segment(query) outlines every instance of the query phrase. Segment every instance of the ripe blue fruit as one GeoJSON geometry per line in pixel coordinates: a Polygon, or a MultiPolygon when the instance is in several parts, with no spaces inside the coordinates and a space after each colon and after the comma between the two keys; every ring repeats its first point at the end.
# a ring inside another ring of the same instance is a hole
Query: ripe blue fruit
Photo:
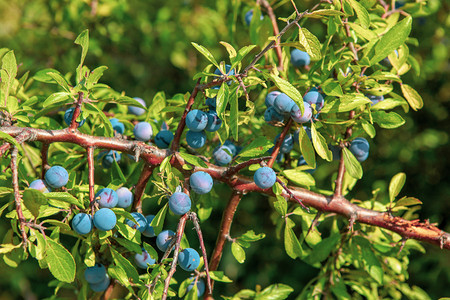
{"type": "Polygon", "coordinates": [[[310,64],[310,55],[306,52],[302,51],[298,49],[295,49],[291,51],[291,62],[294,67],[302,67],[306,66],[310,64]]]}
{"type": "Polygon", "coordinates": [[[208,116],[202,111],[196,109],[189,112],[186,117],[186,125],[190,130],[191,131],[195,132],[199,132],[203,131],[206,127],[208,123],[208,116]]]}
{"type": "Polygon", "coordinates": [[[211,190],[213,186],[213,180],[211,176],[207,173],[202,171],[200,171],[193,173],[190,177],[190,186],[193,191],[199,194],[205,194],[211,191],[211,190]]]}
{"type": "Polygon", "coordinates": [[[186,135],[186,140],[188,145],[193,148],[196,149],[200,148],[204,146],[206,141],[206,133],[205,135],[204,131],[198,132],[196,132],[189,130],[186,135]]]}
{"type": "MultiPolygon", "coordinates": [[[[287,134],[284,139],[281,145],[280,150],[281,153],[288,153],[293,149],[294,143],[294,139],[292,135],[293,134],[287,134]]],[[[280,134],[279,134],[275,137],[274,142],[275,145],[280,136],[280,134]]]]}
{"type": "Polygon", "coordinates": [[[281,93],[278,91],[273,91],[269,93],[268,93],[265,99],[265,104],[268,108],[272,106],[273,106],[275,98],[281,93]]]}
{"type": "Polygon", "coordinates": [[[281,93],[275,98],[273,106],[278,113],[282,115],[289,115],[291,111],[291,110],[295,103],[290,97],[283,93],[281,93]]]}
{"type": "MultiPolygon", "coordinates": [[[[245,15],[245,21],[247,25],[248,26],[249,26],[253,17],[253,9],[249,10],[245,15]]],[[[260,18],[260,20],[263,20],[264,17],[261,13],[260,18]]]]}
{"type": "Polygon", "coordinates": [[[164,253],[167,249],[172,240],[176,235],[172,230],[164,230],[157,236],[156,243],[156,244],[159,250],[163,251],[164,253]]]}
{"type": "Polygon", "coordinates": [[[113,128],[117,133],[122,134],[123,134],[125,129],[124,124],[117,119],[116,118],[112,118],[111,120],[110,118],[110,122],[113,128]]]}
{"type": "Polygon", "coordinates": [[[146,219],[142,214],[137,212],[130,213],[136,221],[136,223],[134,220],[126,219],[126,224],[132,228],[135,229],[139,230],[142,234],[146,228],[148,224],[146,219]]]}
{"type": "Polygon", "coordinates": [[[339,146],[335,145],[328,145],[329,149],[332,153],[332,156],[333,160],[340,160],[340,158],[341,148],[339,146]]]}
{"type": "Polygon", "coordinates": [[[89,233],[93,228],[93,223],[91,215],[83,213],[78,213],[80,214],[75,215],[73,219],[72,220],[72,228],[79,234],[83,235],[89,233]]]}
{"type": "Polygon", "coordinates": [[[312,110],[310,105],[306,102],[304,102],[304,113],[302,114],[300,109],[297,104],[294,104],[294,105],[291,110],[291,116],[294,121],[298,123],[304,123],[310,121],[312,116],[312,110]]]}
{"type": "MultiPolygon", "coordinates": [[[[196,284],[197,288],[197,296],[200,297],[204,294],[205,290],[205,283],[202,279],[198,279],[196,284]]],[[[191,283],[187,288],[187,292],[188,292],[193,288],[195,283],[195,279],[194,278],[190,278],[190,279],[194,279],[191,283]]]]}
{"type": "Polygon", "coordinates": [[[121,154],[118,152],[114,150],[110,150],[103,156],[102,161],[102,166],[105,168],[110,168],[112,165],[114,161],[114,160],[118,162],[121,160],[121,154]]]}
{"type": "Polygon", "coordinates": [[[223,145],[229,148],[231,151],[232,156],[234,156],[239,152],[241,148],[240,147],[235,145],[234,143],[229,140],[226,140],[223,145]]]}
{"type": "Polygon", "coordinates": [[[178,263],[180,267],[184,270],[189,272],[193,271],[199,266],[200,262],[200,257],[198,253],[195,249],[189,248],[185,249],[179,253],[178,259],[178,263]]]}
{"type": "Polygon", "coordinates": [[[207,98],[205,102],[205,103],[210,109],[211,110],[216,110],[216,97],[212,97],[214,98],[207,98]]]}
{"type": "Polygon", "coordinates": [[[231,67],[231,65],[226,64],[225,67],[225,71],[226,73],[224,74],[218,67],[215,71],[214,74],[218,75],[235,75],[235,71],[234,69],[230,71],[231,67]]]}
{"type": "Polygon", "coordinates": [[[364,138],[355,138],[351,143],[349,149],[360,163],[364,161],[368,158],[369,154],[369,145],[368,141],[364,138]]]}
{"type": "Polygon", "coordinates": [[[169,146],[174,137],[173,133],[171,131],[167,130],[161,130],[155,137],[154,141],[157,146],[158,147],[162,149],[167,149],[169,146]]]}
{"type": "MultiPolygon", "coordinates": [[[[73,118],[73,114],[75,110],[75,108],[70,108],[66,110],[64,116],[64,120],[67,125],[70,126],[71,122],[73,118]]],[[[79,127],[80,127],[84,124],[86,120],[84,119],[79,122],[77,122],[78,126],[79,127]]],[[[80,111],[80,116],[81,114],[81,109],[80,111]]]]}
{"type": "Polygon", "coordinates": [[[106,273],[106,269],[104,265],[97,263],[92,267],[89,267],[85,270],[84,275],[85,278],[88,283],[95,284],[99,283],[103,281],[107,275],[106,273]]]}
{"type": "Polygon", "coordinates": [[[46,171],[44,178],[45,176],[45,182],[51,187],[57,189],[62,187],[66,185],[68,181],[69,175],[65,168],[64,168],[60,166],[54,166],[52,167],[46,171]]]}
{"type": "Polygon", "coordinates": [[[134,199],[134,195],[133,194],[129,189],[125,187],[122,187],[116,190],[116,192],[118,199],[117,206],[122,208],[126,208],[130,206],[132,203],[134,199]]]}
{"type": "Polygon", "coordinates": [[[110,209],[108,208],[101,208],[101,209],[97,211],[94,215],[94,219],[93,219],[95,227],[99,229],[100,230],[107,231],[113,229],[116,224],[117,220],[115,213],[110,209]]]}
{"type": "MultiPolygon", "coordinates": [[[[138,107],[133,106],[129,106],[128,109],[128,113],[139,116],[145,113],[146,111],[145,109],[138,107]]],[[[138,97],[134,97],[134,99],[144,106],[145,108],[146,106],[146,104],[144,100],[138,97]]]]}
{"type": "Polygon", "coordinates": [[[220,129],[221,125],[222,125],[222,121],[214,110],[210,110],[207,114],[207,118],[208,120],[207,125],[205,128],[205,130],[210,132],[214,132],[220,129]]]}
{"type": "Polygon", "coordinates": [[[366,95],[366,97],[368,97],[371,101],[372,102],[371,106],[372,106],[384,100],[384,96],[380,95],[382,96],[370,95],[366,95]]]}
{"type": "Polygon", "coordinates": [[[317,91],[315,91],[311,90],[303,96],[303,100],[311,105],[315,104],[316,106],[316,110],[319,111],[323,108],[324,104],[324,99],[322,95],[322,94],[317,91]]]}
{"type": "Polygon", "coordinates": [[[133,130],[134,135],[137,140],[146,142],[150,140],[152,136],[153,132],[153,130],[151,126],[148,122],[138,122],[140,123],[136,124],[133,130]]]}
{"type": "Polygon", "coordinates": [[[255,172],[254,177],[254,181],[257,186],[263,189],[266,189],[271,187],[275,184],[276,180],[276,174],[271,167],[261,167],[255,172]]]}
{"type": "MultiPolygon", "coordinates": [[[[297,167],[298,166],[308,165],[307,164],[307,163],[302,155],[298,161],[297,167]]],[[[307,169],[303,171],[305,172],[309,172],[307,173],[313,174],[315,171],[317,167],[313,169],[307,169]]]]}
{"type": "Polygon", "coordinates": [[[176,192],[172,194],[172,195],[169,199],[169,207],[172,212],[177,215],[183,215],[188,212],[191,208],[191,201],[190,197],[186,194],[182,192],[176,192]]]}
{"type": "Polygon", "coordinates": [[[115,207],[118,203],[118,197],[117,193],[113,190],[109,188],[103,188],[97,192],[95,196],[96,200],[101,208],[111,208],[115,207]]]}
{"type": "Polygon", "coordinates": [[[137,266],[142,269],[147,269],[148,265],[148,264],[152,265],[156,263],[156,260],[152,258],[151,257],[149,253],[144,249],[142,249],[142,253],[140,254],[135,254],[135,261],[137,266]]]}
{"type": "Polygon", "coordinates": [[[145,217],[147,222],[147,226],[143,232],[141,233],[145,236],[150,237],[154,237],[155,235],[154,228],[150,225],[155,216],[153,215],[148,215],[145,217]]]}
{"type": "Polygon", "coordinates": [[[213,151],[213,156],[215,160],[218,165],[222,166],[226,165],[230,163],[232,159],[232,151],[228,146],[222,145],[222,146],[215,147],[217,148],[213,151]]]}
{"type": "Polygon", "coordinates": [[[99,283],[94,284],[90,284],[91,289],[95,292],[103,292],[107,289],[110,284],[110,279],[108,275],[106,275],[104,279],[99,283]]]}
{"type": "Polygon", "coordinates": [[[40,179],[38,179],[31,182],[31,184],[29,186],[30,189],[33,189],[41,191],[42,193],[46,193],[51,192],[51,188],[46,184],[46,182],[40,179]]]}
{"type": "Polygon", "coordinates": [[[271,106],[267,108],[264,114],[264,118],[267,123],[271,125],[277,124],[278,123],[282,123],[284,120],[284,116],[278,113],[273,106],[271,106]]]}

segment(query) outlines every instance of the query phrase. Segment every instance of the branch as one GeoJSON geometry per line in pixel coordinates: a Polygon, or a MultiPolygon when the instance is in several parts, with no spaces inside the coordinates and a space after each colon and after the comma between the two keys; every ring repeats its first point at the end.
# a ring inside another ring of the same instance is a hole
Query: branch
{"type": "Polygon", "coordinates": [[[87,146],[87,151],[88,171],[89,193],[90,206],[92,217],[94,213],[95,194],[94,191],[94,149],[92,146],[88,147],[87,146]]]}
{"type": "Polygon", "coordinates": [[[83,100],[83,92],[79,92],[78,95],[78,100],[76,104],[75,109],[73,113],[71,123],[69,127],[69,129],[73,131],[77,130],[78,126],[78,124],[76,120],[80,114],[81,112],[81,108],[83,100]]]}
{"type": "MultiPolygon", "coordinates": [[[[340,159],[337,178],[335,182],[335,186],[334,197],[338,197],[342,196],[342,186],[345,170],[344,156],[343,156],[342,152],[342,148],[347,147],[342,142],[340,146],[341,147],[340,154],[340,159]]],[[[351,138],[350,137],[352,133],[352,126],[348,126],[346,130],[345,139],[351,138]]],[[[354,111],[350,111],[349,115],[349,119],[353,119],[354,115],[355,117],[355,113],[354,111]]]]}
{"type": "MultiPolygon", "coordinates": [[[[264,0],[262,0],[261,3],[265,8],[270,19],[272,23],[273,31],[275,36],[279,36],[279,29],[277,23],[276,17],[271,6],[268,1],[264,0]]],[[[278,38],[275,44],[275,49],[278,59],[278,68],[281,72],[283,70],[282,51],[279,43],[279,39],[278,38]]]]}
{"type": "Polygon", "coordinates": [[[267,165],[270,167],[272,167],[279,153],[280,148],[291,126],[292,122],[292,118],[289,118],[289,120],[285,126],[279,137],[279,138],[274,147],[271,155],[271,159],[269,161],[267,165]]]}
{"type": "MultiPolygon", "coordinates": [[[[350,39],[352,38],[349,25],[348,24],[348,17],[341,21],[343,21],[344,26],[347,37],[350,39]]],[[[358,54],[353,43],[353,42],[350,41],[348,44],[350,49],[353,53],[354,59],[352,60],[357,61],[358,61],[358,54]]],[[[345,14],[343,7],[343,2],[344,1],[340,0],[341,7],[341,11],[345,14]]]]}
{"type": "Polygon", "coordinates": [[[142,197],[145,191],[146,186],[151,175],[156,165],[152,165],[144,164],[144,166],[139,179],[135,187],[134,198],[134,202],[133,207],[137,212],[142,213],[142,197]]]}
{"type": "Polygon", "coordinates": [[[21,206],[21,196],[19,191],[18,174],[17,158],[18,154],[18,148],[14,145],[11,155],[11,160],[10,165],[11,163],[12,177],[13,175],[12,181],[14,193],[14,197],[17,215],[18,217],[20,229],[23,241],[23,247],[26,252],[28,239],[26,234],[24,225],[26,221],[23,214],[21,206]]]}
{"type": "Polygon", "coordinates": [[[45,173],[47,169],[48,166],[49,168],[48,161],[48,154],[49,144],[47,143],[43,143],[42,146],[41,150],[42,166],[41,175],[41,179],[44,180],[45,173]]]}

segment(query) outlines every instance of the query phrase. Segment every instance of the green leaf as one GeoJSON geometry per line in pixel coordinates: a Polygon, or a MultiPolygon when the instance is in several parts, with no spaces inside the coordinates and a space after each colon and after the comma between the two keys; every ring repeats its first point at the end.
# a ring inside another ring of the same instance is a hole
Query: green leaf
{"type": "Polygon", "coordinates": [[[360,22],[363,28],[368,28],[370,25],[370,19],[369,14],[362,4],[354,0],[345,0],[349,2],[349,3],[355,11],[360,22]]]}
{"type": "Polygon", "coordinates": [[[62,201],[68,203],[75,205],[79,207],[84,208],[84,204],[81,200],[74,197],[74,196],[67,192],[49,192],[51,193],[47,193],[43,194],[47,199],[52,200],[62,201]]]}
{"type": "Polygon", "coordinates": [[[402,198],[395,203],[395,207],[400,206],[409,206],[422,204],[422,203],[419,199],[412,197],[406,197],[406,196],[402,198]]]}
{"type": "Polygon", "coordinates": [[[194,42],[191,42],[191,43],[197,50],[198,51],[209,61],[214,64],[218,69],[219,65],[213,56],[208,49],[205,48],[205,47],[194,42]]]}
{"type": "Polygon", "coordinates": [[[102,76],[104,72],[104,71],[108,69],[109,68],[105,66],[101,66],[99,67],[98,67],[92,71],[87,80],[87,81],[86,85],[87,89],[91,89],[98,81],[102,76]]]}
{"type": "Polygon", "coordinates": [[[294,169],[289,169],[291,170],[286,170],[282,171],[282,174],[296,185],[305,186],[310,187],[308,186],[313,186],[315,185],[315,181],[311,174],[294,169]]]}
{"type": "Polygon", "coordinates": [[[179,152],[179,154],[186,162],[196,166],[200,166],[201,167],[206,168],[208,167],[206,163],[200,158],[197,156],[182,152],[179,152]]]}
{"type": "Polygon", "coordinates": [[[392,177],[392,178],[389,185],[389,197],[391,202],[395,199],[400,192],[404,185],[406,181],[406,174],[402,172],[400,172],[392,177]]]}
{"type": "Polygon", "coordinates": [[[234,88],[231,93],[229,98],[230,104],[230,120],[229,125],[231,129],[231,132],[235,140],[238,141],[238,125],[239,117],[238,100],[238,96],[234,88]]]}
{"type": "Polygon", "coordinates": [[[300,127],[298,131],[299,139],[299,144],[300,150],[306,162],[310,167],[315,168],[316,166],[316,161],[314,149],[310,139],[309,138],[305,130],[302,125],[302,127],[300,127]]]}
{"type": "Polygon", "coordinates": [[[15,56],[13,50],[10,50],[3,56],[2,61],[2,69],[3,69],[8,73],[9,79],[9,83],[7,84],[11,85],[13,81],[17,74],[17,64],[15,56]]]}
{"type": "Polygon", "coordinates": [[[69,99],[70,95],[70,93],[64,92],[57,92],[52,94],[44,101],[43,106],[44,108],[49,106],[52,105],[57,104],[66,100],[69,99]]]}
{"type": "Polygon", "coordinates": [[[346,171],[348,172],[350,176],[357,179],[361,179],[363,174],[363,171],[360,163],[359,162],[351,152],[348,148],[344,147],[342,152],[344,156],[344,162],[346,171]]]}
{"type": "MultiPolygon", "coordinates": [[[[79,74],[81,70],[89,47],[89,30],[87,29],[85,30],[79,34],[74,43],[80,45],[82,48],[82,53],[80,63],[78,67],[77,66],[77,71],[79,74]]],[[[79,81],[81,81],[81,79],[79,76],[79,81]]]]}
{"type": "Polygon", "coordinates": [[[314,148],[316,149],[317,154],[327,161],[332,161],[332,153],[329,149],[326,142],[325,138],[316,130],[316,126],[315,123],[311,123],[311,131],[314,148]]]}
{"type": "Polygon", "coordinates": [[[253,50],[256,46],[257,45],[248,45],[250,46],[245,46],[240,49],[239,50],[236,59],[232,60],[233,64],[232,63],[232,68],[240,62],[242,61],[245,56],[253,50]]]}
{"type": "MultiPolygon", "coordinates": [[[[274,202],[274,208],[280,215],[284,217],[287,213],[287,202],[285,198],[279,195],[276,196],[277,201],[274,202]]],[[[273,186],[275,186],[279,183],[277,183],[273,186]]]]}
{"type": "Polygon", "coordinates": [[[312,265],[316,263],[321,262],[328,258],[333,249],[335,249],[339,242],[341,237],[339,233],[337,233],[332,234],[328,237],[320,241],[319,243],[315,244],[310,254],[305,260],[308,263],[312,265]]]}
{"type": "Polygon", "coordinates": [[[45,204],[48,202],[47,201],[43,193],[37,190],[33,189],[26,189],[23,194],[23,201],[26,208],[32,213],[36,219],[39,215],[40,206],[45,204]]]}
{"type": "Polygon", "coordinates": [[[66,92],[70,92],[70,88],[69,84],[65,78],[58,72],[48,72],[48,74],[47,75],[54,79],[56,83],[62,87],[66,92]]]}
{"type": "Polygon", "coordinates": [[[303,99],[300,93],[290,82],[270,73],[269,77],[275,84],[281,92],[285,93],[288,96],[298,105],[301,110],[302,114],[304,111],[303,99]]]}
{"type": "Polygon", "coordinates": [[[231,246],[232,253],[235,258],[238,262],[242,264],[245,260],[245,253],[244,249],[238,244],[239,243],[233,242],[231,246]]]}
{"type": "MultiPolygon", "coordinates": [[[[48,265],[50,271],[54,277],[60,281],[70,283],[74,281],[76,271],[76,267],[74,259],[69,251],[57,242],[47,237],[46,242],[45,258],[48,265]]],[[[41,234],[36,232],[37,235],[41,234]]]]}
{"type": "Polygon", "coordinates": [[[17,248],[21,247],[22,244],[15,245],[11,244],[1,244],[0,247],[0,254],[3,254],[8,253],[12,251],[17,248]]]}
{"type": "Polygon", "coordinates": [[[405,42],[411,31],[412,20],[413,19],[409,16],[404,19],[395,25],[385,34],[381,38],[376,44],[373,49],[374,53],[369,52],[368,56],[373,55],[370,59],[370,66],[371,66],[380,61],[386,57],[392,52],[401,46],[405,42]]]}
{"type": "MultiPolygon", "coordinates": [[[[303,253],[303,251],[299,241],[291,227],[286,226],[284,232],[284,243],[286,252],[292,259],[296,259],[298,257],[302,257],[303,253]]],[[[290,221],[291,220],[287,218],[287,220],[289,220],[290,221]]]]}
{"type": "Polygon", "coordinates": [[[88,102],[84,103],[85,107],[92,111],[93,112],[97,113],[98,116],[100,116],[100,118],[104,126],[105,130],[105,136],[108,137],[113,137],[114,135],[114,131],[113,129],[110,121],[106,116],[103,111],[99,109],[96,105],[92,105],[91,103],[86,103],[88,102]]]}
{"type": "Polygon", "coordinates": [[[375,255],[373,251],[369,246],[365,246],[361,245],[362,255],[362,259],[364,263],[364,268],[381,286],[383,283],[383,271],[380,263],[378,259],[375,255]]]}
{"type": "Polygon", "coordinates": [[[361,125],[364,130],[369,136],[369,137],[374,138],[376,134],[376,131],[374,126],[367,121],[363,119],[361,121],[361,125]]]}
{"type": "Polygon", "coordinates": [[[422,98],[417,92],[417,91],[410,86],[406,84],[402,84],[401,87],[402,92],[404,97],[405,97],[412,109],[417,111],[423,107],[423,102],[422,98]]]}
{"type": "Polygon", "coordinates": [[[14,138],[8,134],[4,133],[5,132],[0,131],[0,140],[3,140],[19,148],[21,147],[19,143],[17,142],[15,138],[14,138]]]}
{"type": "Polygon", "coordinates": [[[334,101],[326,102],[324,106],[321,111],[321,113],[328,113],[345,112],[353,110],[361,106],[372,102],[362,94],[355,93],[353,94],[348,94],[334,101]]]}
{"type": "Polygon", "coordinates": [[[343,92],[341,87],[339,83],[333,79],[331,78],[322,83],[321,87],[324,93],[329,96],[337,96],[341,97],[343,96],[343,92]]]}
{"type": "Polygon", "coordinates": [[[225,275],[223,271],[210,271],[210,277],[215,281],[224,282],[229,283],[233,281],[225,275]]]}
{"type": "Polygon", "coordinates": [[[352,30],[353,30],[357,33],[359,37],[361,37],[366,40],[371,41],[375,39],[377,39],[377,35],[372,31],[361,26],[355,23],[351,22],[348,23],[352,30]]]}
{"type": "Polygon", "coordinates": [[[126,273],[128,278],[132,278],[134,283],[138,283],[140,281],[139,276],[139,275],[136,269],[129,261],[113,248],[111,246],[110,248],[111,254],[113,259],[116,266],[121,268],[126,273]]]}
{"type": "Polygon", "coordinates": [[[280,300],[287,299],[288,297],[294,290],[293,288],[287,285],[278,283],[276,284],[270,285],[270,286],[266,288],[253,299],[257,300],[280,300]]]}
{"type": "Polygon", "coordinates": [[[229,100],[229,88],[227,84],[222,84],[217,95],[216,100],[216,110],[218,115],[222,117],[223,113],[224,113],[229,100]]]}
{"type": "Polygon", "coordinates": [[[398,114],[394,112],[391,112],[387,113],[383,111],[373,111],[372,114],[373,121],[379,124],[379,126],[383,128],[390,129],[396,128],[402,126],[405,122],[405,120],[398,114]]]}
{"type": "Polygon", "coordinates": [[[168,203],[166,203],[159,211],[150,224],[154,229],[155,234],[158,235],[162,230],[165,218],[166,213],[168,208],[168,203]]]}
{"type": "Polygon", "coordinates": [[[141,108],[146,110],[148,109],[139,102],[133,98],[126,96],[120,96],[120,97],[113,99],[108,99],[104,101],[109,102],[114,102],[120,104],[129,106],[133,106],[141,108]]]}
{"type": "Polygon", "coordinates": [[[321,45],[317,37],[305,28],[303,28],[303,27],[299,29],[299,40],[300,44],[304,47],[306,52],[310,55],[311,59],[311,60],[316,61],[321,59],[322,58],[321,53],[321,45]]]}
{"type": "Polygon", "coordinates": [[[113,239],[117,241],[117,242],[128,250],[133,252],[140,253],[142,252],[141,246],[137,243],[134,242],[127,239],[117,237],[113,239]]]}
{"type": "Polygon", "coordinates": [[[220,45],[221,43],[226,49],[229,55],[230,60],[233,61],[232,59],[236,57],[237,54],[236,51],[233,46],[226,42],[222,41],[220,41],[220,45]]]}
{"type": "Polygon", "coordinates": [[[255,157],[265,153],[273,146],[273,142],[272,142],[265,137],[260,136],[255,139],[238,154],[241,157],[255,157]]]}
{"type": "Polygon", "coordinates": [[[339,16],[343,15],[343,13],[337,10],[329,9],[320,9],[322,10],[317,10],[312,12],[305,15],[305,17],[312,18],[320,18],[320,19],[324,16],[339,16]]]}

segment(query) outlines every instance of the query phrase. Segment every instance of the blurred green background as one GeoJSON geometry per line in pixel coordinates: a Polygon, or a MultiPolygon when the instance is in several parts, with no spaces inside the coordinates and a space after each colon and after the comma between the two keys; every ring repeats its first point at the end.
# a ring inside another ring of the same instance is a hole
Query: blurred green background
{"type": "MultiPolygon", "coordinates": [[[[190,42],[196,42],[210,49],[216,58],[226,59],[226,52],[218,41],[226,41],[238,47],[250,44],[249,31],[243,20],[246,12],[255,5],[254,1],[226,0],[209,1],[193,0],[152,1],[120,0],[20,0],[10,1],[0,0],[0,46],[14,50],[20,67],[19,76],[29,69],[32,75],[41,68],[54,68],[64,73],[73,72],[79,62],[80,49],[72,43],[77,35],[87,27],[90,31],[90,47],[86,64],[92,68],[102,65],[109,66],[101,81],[132,97],[139,96],[149,101],[157,91],[164,91],[168,97],[193,90],[194,82],[191,77],[206,66],[206,62],[192,46],[190,42]]],[[[423,97],[425,105],[421,111],[405,114],[399,111],[408,122],[397,130],[379,130],[371,145],[371,155],[364,165],[364,178],[358,182],[351,196],[360,199],[370,199],[373,190],[379,189],[379,198],[385,197],[390,178],[401,170],[407,174],[407,182],[401,194],[416,197],[423,201],[423,209],[416,213],[418,217],[438,223],[440,228],[450,231],[449,134],[450,87],[448,81],[450,67],[448,59],[450,18],[448,1],[427,1],[425,12],[415,13],[412,36],[418,39],[419,46],[410,46],[410,51],[420,63],[421,75],[409,72],[402,80],[415,88],[423,97]]],[[[222,269],[243,288],[254,288],[256,284],[266,285],[277,282],[293,285],[296,295],[318,271],[299,261],[291,261],[284,252],[282,242],[275,242],[273,225],[270,220],[270,206],[264,196],[250,195],[244,198],[238,210],[232,233],[237,235],[253,228],[257,233],[265,232],[268,236],[247,251],[247,261],[241,266],[232,258],[228,247],[221,264],[222,269]]],[[[413,253],[410,265],[410,284],[421,286],[433,299],[450,295],[450,265],[449,252],[425,244],[427,254],[413,253]]],[[[0,299],[41,299],[52,295],[52,289],[46,286],[51,277],[47,270],[40,270],[34,260],[30,259],[16,269],[7,266],[0,260],[0,299]]],[[[204,229],[208,250],[213,248],[221,215],[216,209],[204,229]]],[[[333,166],[320,166],[315,176],[319,186],[330,186],[333,166]]],[[[293,10],[288,1],[274,1],[285,6],[274,5],[276,16],[288,17],[293,10]]],[[[315,21],[305,24],[323,43],[324,26],[315,21]]],[[[312,7],[314,1],[295,1],[300,11],[312,7]]],[[[223,293],[230,294],[235,291],[218,284],[223,293]]],[[[0,237],[8,224],[0,223],[0,237]]],[[[221,197],[226,200],[227,189],[223,187],[221,197]]]]}

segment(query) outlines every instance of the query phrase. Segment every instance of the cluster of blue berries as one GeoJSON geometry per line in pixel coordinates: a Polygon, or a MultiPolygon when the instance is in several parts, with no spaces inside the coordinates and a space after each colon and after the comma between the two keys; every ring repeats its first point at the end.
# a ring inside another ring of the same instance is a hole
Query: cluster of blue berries
{"type": "Polygon", "coordinates": [[[107,273],[105,266],[101,264],[97,263],[92,267],[89,267],[85,270],[84,275],[85,279],[89,284],[89,285],[93,291],[98,292],[102,292],[106,290],[110,284],[110,279],[107,273]]]}
{"type": "Polygon", "coordinates": [[[47,170],[44,176],[44,180],[39,179],[35,180],[30,184],[29,188],[33,189],[38,190],[44,193],[52,192],[52,189],[58,189],[64,187],[68,183],[69,175],[66,169],[60,166],[54,166],[47,170]]]}

